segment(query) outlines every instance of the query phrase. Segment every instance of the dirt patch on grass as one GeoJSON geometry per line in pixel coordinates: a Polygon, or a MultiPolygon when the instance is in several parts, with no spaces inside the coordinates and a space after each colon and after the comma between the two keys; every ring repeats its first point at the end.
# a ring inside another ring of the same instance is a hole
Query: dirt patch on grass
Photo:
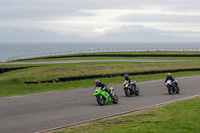
{"type": "Polygon", "coordinates": [[[153,114],[142,114],[140,115],[136,115],[136,117],[141,117],[152,116],[156,116],[153,114]]]}

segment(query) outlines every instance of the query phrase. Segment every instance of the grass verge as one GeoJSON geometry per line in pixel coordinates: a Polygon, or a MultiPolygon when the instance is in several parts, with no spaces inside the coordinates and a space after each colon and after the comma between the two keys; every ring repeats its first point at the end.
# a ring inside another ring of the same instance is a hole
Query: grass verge
{"type": "MultiPolygon", "coordinates": [[[[33,84],[24,84],[21,82],[16,78],[12,78],[10,79],[5,81],[1,81],[0,84],[0,97],[7,97],[23,95],[33,94],[50,92],[77,89],[83,88],[94,87],[94,80],[96,79],[81,80],[77,81],[61,82],[57,83],[53,83],[33,84]]],[[[164,79],[166,76],[166,74],[153,74],[151,75],[143,75],[131,76],[132,79],[138,81],[136,82],[149,81],[153,80],[164,79]]],[[[123,80],[123,77],[116,77],[112,78],[100,78],[101,82],[102,81],[107,85],[122,84],[123,80]]],[[[175,78],[178,77],[184,77],[189,76],[200,75],[200,71],[195,71],[191,72],[182,72],[172,73],[172,74],[175,78]]]]}
{"type": "Polygon", "coordinates": [[[16,81],[19,82],[30,81],[34,81],[53,80],[57,80],[58,78],[69,77],[75,77],[89,75],[107,74],[118,73],[139,72],[149,71],[162,70],[172,70],[179,69],[196,68],[200,68],[200,62],[198,61],[191,61],[189,62],[174,62],[156,63],[136,62],[92,62],[82,63],[62,64],[53,64],[45,66],[37,67],[32,68],[22,69],[1,74],[0,79],[0,84],[4,82],[9,83],[16,83],[12,81],[16,81]]]}
{"type": "Polygon", "coordinates": [[[168,105],[148,111],[142,113],[129,115],[127,116],[118,117],[111,120],[105,120],[97,121],[85,126],[79,127],[70,127],[63,131],[55,132],[58,133],[133,133],[131,132],[138,133],[191,133],[199,133],[200,131],[200,111],[199,113],[200,105],[200,97],[196,98],[179,102],[168,105]]]}
{"type": "MultiPolygon", "coordinates": [[[[28,81],[32,81],[55,80],[64,77],[70,77],[90,75],[105,74],[117,73],[138,72],[156,70],[172,70],[177,69],[196,68],[200,68],[200,57],[195,58],[191,57],[185,57],[181,58],[177,57],[170,58],[160,57],[152,57],[151,59],[171,59],[175,60],[177,59],[188,60],[192,60],[187,62],[172,62],[158,63],[136,62],[90,62],[84,63],[62,64],[53,64],[43,65],[39,67],[30,68],[7,72],[0,75],[0,97],[8,97],[12,96],[32,94],[49,92],[66,90],[83,88],[94,87],[94,79],[75,81],[55,83],[31,84],[24,84],[23,82],[28,81]]],[[[146,81],[160,79],[165,79],[165,74],[155,74],[153,75],[144,75],[132,76],[132,79],[138,82],[142,81],[146,81]]],[[[164,52],[158,51],[156,52],[118,52],[113,54],[155,54],[199,54],[199,52],[164,52]]],[[[113,78],[101,78],[107,85],[118,84],[122,83],[123,77],[117,77],[113,78]]],[[[187,76],[200,75],[199,71],[195,72],[190,72],[174,73],[174,77],[182,77],[187,76]]],[[[22,65],[16,64],[18,65],[0,65],[0,67],[7,67],[26,66],[30,65],[22,65]]],[[[114,59],[121,59],[121,57],[117,58],[111,58],[114,59]]],[[[96,57],[92,59],[101,59],[96,57]]],[[[101,53],[94,53],[97,54],[103,54],[101,53]]],[[[84,59],[89,59],[87,58],[81,58],[84,59]]],[[[150,59],[148,57],[145,59],[150,59]]]]}
{"type": "Polygon", "coordinates": [[[127,60],[138,60],[142,59],[146,60],[144,59],[161,60],[200,60],[200,57],[172,57],[174,58],[170,57],[69,57],[67,58],[57,58],[41,59],[26,60],[18,61],[21,62],[34,62],[49,61],[63,61],[78,60],[121,60],[119,59],[124,60],[122,59],[127,60]]]}
{"type": "Polygon", "coordinates": [[[199,60],[200,58],[200,57],[166,57],[71,57],[69,56],[92,55],[103,55],[101,54],[108,55],[143,55],[163,55],[199,55],[200,53],[199,51],[146,51],[144,52],[107,52],[89,53],[85,53],[75,54],[60,56],[52,56],[40,57],[17,60],[9,61],[10,62],[28,62],[45,61],[52,61],[69,60],[91,60],[114,59],[162,59],[169,60],[169,59],[173,60],[175,58],[178,60],[183,60],[183,58],[190,60],[199,60]]]}

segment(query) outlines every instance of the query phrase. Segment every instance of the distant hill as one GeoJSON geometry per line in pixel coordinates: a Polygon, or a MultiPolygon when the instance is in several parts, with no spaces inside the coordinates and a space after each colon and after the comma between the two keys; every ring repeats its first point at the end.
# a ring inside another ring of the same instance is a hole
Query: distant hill
{"type": "Polygon", "coordinates": [[[181,36],[169,35],[167,32],[159,30],[144,28],[136,29],[131,29],[128,31],[119,32],[115,32],[109,33],[99,37],[88,38],[84,38],[78,35],[73,34],[69,35],[61,35],[54,32],[47,31],[41,30],[27,30],[12,28],[0,28],[0,42],[200,42],[200,38],[198,37],[191,37],[181,36]]]}
{"type": "Polygon", "coordinates": [[[0,29],[0,42],[70,42],[83,41],[83,38],[81,36],[77,35],[67,35],[63,36],[58,34],[54,32],[52,32],[41,30],[25,30],[15,29],[11,29],[7,28],[9,29],[0,29]]]}
{"type": "MultiPolygon", "coordinates": [[[[130,29],[126,31],[122,32],[113,33],[109,33],[103,36],[94,38],[90,38],[89,40],[91,41],[95,41],[100,42],[100,41],[111,42],[200,42],[200,37],[188,37],[184,36],[170,35],[171,34],[176,34],[176,33],[176,32],[165,31],[153,29],[152,28],[134,27],[130,27],[130,29]]],[[[183,32],[187,34],[189,33],[185,32],[183,32]]],[[[177,33],[177,34],[181,33],[179,32],[177,33]]]]}

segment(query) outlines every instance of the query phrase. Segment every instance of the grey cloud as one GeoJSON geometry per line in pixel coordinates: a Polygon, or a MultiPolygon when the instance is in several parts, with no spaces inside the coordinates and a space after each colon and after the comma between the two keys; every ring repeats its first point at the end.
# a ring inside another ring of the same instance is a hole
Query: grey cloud
{"type": "Polygon", "coordinates": [[[22,18],[49,17],[58,17],[67,16],[88,15],[93,15],[91,14],[81,13],[77,11],[79,10],[94,9],[136,9],[140,8],[160,6],[160,5],[165,6],[172,10],[190,10],[190,9],[194,10],[198,10],[199,9],[200,1],[194,0],[166,0],[168,1],[160,0],[107,0],[0,0],[0,18],[22,18]]]}
{"type": "Polygon", "coordinates": [[[97,9],[101,9],[118,8],[122,3],[127,4],[121,1],[121,0],[117,2],[117,1],[112,0],[108,1],[96,0],[50,0],[0,0],[0,18],[32,18],[39,17],[37,18],[46,17],[54,17],[73,16],[91,15],[93,14],[79,12],[79,10],[97,9]]]}
{"type": "Polygon", "coordinates": [[[38,1],[30,0],[29,1],[25,0],[18,0],[14,1],[10,1],[0,2],[0,18],[32,18],[51,17],[58,17],[69,16],[73,16],[80,15],[78,16],[85,15],[91,15],[93,14],[85,13],[80,13],[79,10],[87,9],[86,5],[84,1],[76,0],[64,1],[66,0],[42,0],[38,1]]]}
{"type": "MultiPolygon", "coordinates": [[[[78,16],[89,16],[95,14],[85,12],[85,13],[78,11],[82,10],[86,10],[107,9],[139,9],[148,11],[149,10],[158,8],[158,10],[163,7],[163,11],[175,11],[179,12],[186,11],[196,11],[200,12],[200,1],[196,0],[0,0],[0,26],[3,27],[7,25],[16,27],[15,26],[19,24],[23,27],[33,27],[46,28],[40,22],[47,20],[47,22],[53,19],[57,19],[57,17],[78,16]]],[[[191,16],[187,15],[183,16],[173,15],[145,14],[133,14],[135,15],[122,16],[113,21],[132,22],[170,22],[170,23],[174,22],[181,23],[200,23],[200,16],[191,16]]],[[[136,28],[131,29],[137,33],[141,33],[141,37],[144,29],[139,27],[134,27],[136,28]]],[[[148,35],[154,32],[159,32],[161,31],[151,30],[145,29],[145,34],[149,31],[148,35]]],[[[129,28],[122,27],[125,29],[119,31],[119,33],[124,33],[129,28]]],[[[77,31],[82,29],[77,29],[82,25],[77,25],[73,24],[77,31]]],[[[55,27],[49,23],[48,27],[52,28],[54,30],[55,27]]],[[[159,34],[171,34],[173,33],[167,32],[163,32],[159,34]]],[[[72,29],[71,25],[66,24],[65,27],[66,28],[70,27],[72,29]]],[[[84,25],[84,28],[87,29],[87,25],[84,25]]],[[[196,34],[195,32],[190,34],[196,34]]],[[[96,26],[99,27],[99,25],[96,26]]]]}
{"type": "Polygon", "coordinates": [[[172,15],[156,14],[135,14],[131,15],[128,15],[122,16],[118,18],[116,18],[116,20],[124,22],[161,22],[178,23],[200,23],[200,16],[194,15],[193,16],[189,15],[172,15]]]}

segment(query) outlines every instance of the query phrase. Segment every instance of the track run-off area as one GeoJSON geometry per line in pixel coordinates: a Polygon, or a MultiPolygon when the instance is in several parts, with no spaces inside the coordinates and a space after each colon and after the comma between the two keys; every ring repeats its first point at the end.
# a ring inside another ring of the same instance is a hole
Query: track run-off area
{"type": "Polygon", "coordinates": [[[98,105],[97,101],[93,94],[95,88],[87,88],[72,90],[38,94],[29,95],[12,97],[4,98],[0,98],[0,133],[9,133],[13,132],[18,133],[29,133],[40,132],[51,129],[73,125],[75,124],[93,120],[130,112],[133,111],[146,108],[152,106],[163,104],[169,102],[178,100],[194,96],[200,95],[199,83],[200,79],[200,75],[196,76],[176,78],[179,81],[180,89],[181,87],[180,94],[169,95],[167,88],[164,84],[164,76],[162,80],[149,81],[145,82],[138,82],[137,84],[140,89],[140,95],[136,96],[126,97],[123,89],[121,84],[116,85],[112,85],[114,88],[114,93],[118,95],[119,100],[119,104],[114,104],[110,103],[103,106],[98,105]]]}

